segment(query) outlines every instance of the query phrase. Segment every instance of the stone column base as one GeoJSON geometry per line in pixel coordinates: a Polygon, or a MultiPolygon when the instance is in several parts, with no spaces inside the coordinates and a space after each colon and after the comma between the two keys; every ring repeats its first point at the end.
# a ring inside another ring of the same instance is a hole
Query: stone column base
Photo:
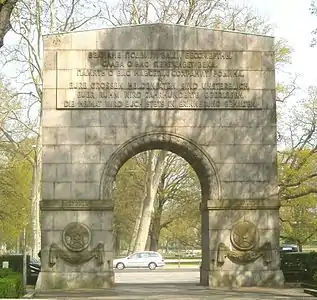
{"type": "Polygon", "coordinates": [[[53,272],[49,272],[41,271],[37,281],[35,291],[45,291],[55,289],[65,289],[98,288],[110,288],[114,286],[114,271],[94,273],[76,272],[69,273],[53,272]]]}
{"type": "Polygon", "coordinates": [[[209,285],[212,287],[249,287],[253,286],[276,287],[280,287],[284,285],[284,278],[283,274],[281,270],[245,271],[221,271],[210,271],[209,280],[209,285]]]}

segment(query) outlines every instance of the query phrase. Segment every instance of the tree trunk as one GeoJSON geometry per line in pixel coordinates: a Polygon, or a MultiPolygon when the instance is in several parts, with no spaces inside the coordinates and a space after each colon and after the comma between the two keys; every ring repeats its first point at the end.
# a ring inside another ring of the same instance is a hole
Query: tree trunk
{"type": "Polygon", "coordinates": [[[160,179],[164,170],[166,153],[165,151],[159,151],[158,155],[156,155],[155,151],[149,151],[149,155],[147,173],[147,180],[145,181],[146,191],[146,195],[143,207],[142,217],[141,219],[137,237],[135,245],[134,251],[142,251],[145,249],[150,227],[154,206],[155,201],[160,179]]]}
{"type": "Polygon", "coordinates": [[[303,245],[301,241],[299,240],[297,240],[297,244],[299,252],[302,252],[303,248],[302,250],[303,245]]]}
{"type": "Polygon", "coordinates": [[[128,251],[128,255],[132,253],[135,247],[139,228],[140,226],[141,218],[142,220],[143,207],[145,200],[145,195],[141,202],[140,209],[139,207],[139,212],[135,222],[134,228],[132,234],[132,236],[128,251]]]}
{"type": "Polygon", "coordinates": [[[153,251],[157,251],[159,247],[159,238],[161,230],[161,221],[163,210],[164,203],[166,202],[166,199],[164,195],[165,182],[166,178],[166,173],[165,175],[163,171],[160,181],[158,189],[158,204],[155,210],[150,233],[150,250],[153,251]]]}
{"type": "Polygon", "coordinates": [[[142,214],[142,217],[140,221],[140,225],[138,230],[138,234],[136,240],[135,246],[134,248],[134,252],[139,251],[144,251],[145,249],[147,239],[150,225],[151,221],[153,205],[155,197],[154,197],[150,193],[146,199],[146,204],[145,202],[142,214]]]}
{"type": "Polygon", "coordinates": [[[118,231],[116,229],[114,232],[114,255],[116,256],[120,255],[120,236],[118,231]]]}
{"type": "Polygon", "coordinates": [[[159,246],[159,237],[161,229],[161,218],[163,210],[162,207],[159,206],[156,211],[153,219],[152,224],[150,235],[150,250],[153,251],[157,251],[159,246]]]}
{"type": "Polygon", "coordinates": [[[4,1],[0,1],[0,49],[3,45],[3,43],[4,37],[9,30],[11,29],[11,25],[10,20],[11,14],[14,8],[18,1],[19,0],[8,0],[4,1]]]}
{"type": "Polygon", "coordinates": [[[20,236],[18,236],[16,240],[16,248],[15,249],[16,253],[20,253],[20,236]]]}
{"type": "Polygon", "coordinates": [[[145,249],[146,251],[150,250],[150,242],[151,244],[150,233],[147,238],[145,249]]]}
{"type": "Polygon", "coordinates": [[[31,226],[33,235],[32,242],[32,254],[35,258],[41,249],[41,239],[40,216],[40,210],[39,205],[41,194],[41,173],[42,169],[41,162],[41,151],[40,140],[38,137],[38,141],[35,150],[34,162],[33,166],[32,189],[32,212],[31,216],[32,216],[31,226]]]}

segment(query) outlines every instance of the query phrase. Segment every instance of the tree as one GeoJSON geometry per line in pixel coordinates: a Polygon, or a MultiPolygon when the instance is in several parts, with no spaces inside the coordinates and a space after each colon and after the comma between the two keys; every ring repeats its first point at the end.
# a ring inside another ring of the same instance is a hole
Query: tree
{"type": "Polygon", "coordinates": [[[156,251],[158,249],[160,236],[162,229],[168,229],[173,235],[174,239],[185,242],[184,238],[184,234],[180,234],[180,230],[175,230],[183,227],[175,225],[181,222],[184,228],[189,232],[191,231],[191,235],[187,235],[187,242],[194,236],[193,231],[194,233],[198,227],[199,237],[194,240],[200,240],[200,218],[199,205],[201,198],[201,193],[200,184],[196,174],[189,164],[185,160],[173,153],[168,153],[165,167],[161,179],[156,199],[156,203],[151,226],[150,235],[150,250],[156,251]]]}
{"type": "Polygon", "coordinates": [[[5,35],[6,35],[11,28],[10,18],[13,10],[16,5],[18,1],[19,0],[0,0],[0,49],[3,45],[3,43],[5,35]]]}
{"type": "MultiPolygon", "coordinates": [[[[151,221],[148,235],[144,237],[143,246],[149,236],[151,244],[146,246],[154,250],[158,249],[160,236],[161,231],[167,229],[174,235],[173,240],[182,240],[184,235],[174,223],[181,219],[188,231],[192,230],[191,237],[193,237],[193,233],[198,227],[199,237],[194,240],[200,240],[200,214],[199,210],[200,194],[200,185],[196,174],[186,161],[173,153],[167,151],[165,159],[165,164],[155,197],[154,206],[151,215],[151,221]]],[[[144,199],[144,188],[146,185],[146,181],[150,155],[156,153],[150,150],[148,153],[144,152],[137,155],[126,162],[119,171],[116,178],[115,197],[115,233],[120,232],[120,240],[124,243],[130,242],[130,252],[134,251],[133,250],[139,228],[139,223],[142,216],[144,199]],[[133,234],[133,229],[137,232],[133,234]]]]}
{"type": "MultiPolygon", "coordinates": [[[[17,240],[23,231],[23,228],[29,228],[31,207],[31,192],[30,188],[32,177],[32,169],[28,160],[21,156],[12,155],[12,152],[6,152],[7,156],[5,162],[2,163],[0,170],[0,203],[1,207],[0,218],[0,225],[1,231],[0,244],[15,245],[17,240]]],[[[9,145],[3,145],[3,141],[1,144],[1,148],[8,146],[9,145]]]]}
{"type": "Polygon", "coordinates": [[[42,48],[42,36],[47,33],[72,31],[86,28],[92,28],[98,24],[102,17],[104,1],[83,0],[73,1],[50,0],[46,1],[36,0],[26,0],[17,2],[17,4],[11,15],[12,31],[14,35],[14,42],[9,45],[5,45],[2,49],[1,58],[3,64],[1,68],[5,74],[7,69],[11,67],[9,74],[12,74],[12,69],[16,70],[11,79],[16,83],[18,92],[14,96],[20,99],[23,106],[24,114],[17,114],[11,111],[10,121],[0,124],[0,128],[6,137],[7,141],[11,142],[15,147],[16,151],[20,152],[19,145],[16,139],[17,135],[9,129],[6,124],[14,122],[16,126],[28,133],[28,136],[34,138],[33,150],[34,154],[32,163],[33,167],[32,194],[32,209],[33,255],[37,254],[40,248],[39,199],[40,201],[41,173],[41,153],[42,149],[41,142],[41,138],[42,98],[43,94],[42,87],[42,69],[41,71],[43,57],[42,48]]]}
{"type": "Polygon", "coordinates": [[[141,251],[145,249],[152,219],[152,215],[154,211],[154,207],[160,180],[166,164],[166,151],[157,151],[154,150],[146,152],[146,175],[144,183],[144,197],[140,209],[140,218],[138,218],[135,227],[138,229],[133,250],[134,252],[141,251]]]}
{"type": "Polygon", "coordinates": [[[279,151],[278,156],[278,163],[279,193],[282,206],[281,210],[282,232],[283,236],[294,241],[301,247],[306,242],[314,238],[317,232],[316,213],[316,196],[317,192],[316,185],[317,174],[316,169],[317,147],[317,139],[316,122],[317,112],[316,108],[317,102],[317,87],[310,87],[308,90],[308,96],[295,104],[290,110],[288,115],[284,115],[283,122],[280,122],[280,126],[279,130],[280,136],[280,142],[283,150],[279,151]]]}
{"type": "Polygon", "coordinates": [[[317,203],[317,199],[316,195],[308,195],[310,196],[301,197],[288,202],[284,203],[280,213],[282,222],[282,231],[281,238],[285,239],[287,242],[296,243],[301,251],[304,244],[308,243],[316,238],[317,228],[317,216],[316,211],[317,203]]]}
{"type": "Polygon", "coordinates": [[[317,176],[315,159],[317,151],[317,139],[316,122],[317,112],[316,108],[317,102],[317,87],[310,87],[308,91],[308,98],[296,103],[290,111],[289,115],[284,116],[284,121],[280,123],[280,142],[284,149],[278,153],[279,161],[279,193],[282,200],[290,200],[295,199],[313,194],[317,192],[315,185],[317,176]]]}
{"type": "Polygon", "coordinates": [[[115,198],[114,221],[114,229],[116,245],[115,250],[117,255],[120,249],[123,244],[127,250],[131,243],[133,227],[134,228],[138,212],[140,211],[141,201],[143,197],[143,184],[145,175],[144,171],[137,162],[136,158],[132,158],[125,163],[120,169],[116,177],[115,192],[114,194],[115,198]]]}

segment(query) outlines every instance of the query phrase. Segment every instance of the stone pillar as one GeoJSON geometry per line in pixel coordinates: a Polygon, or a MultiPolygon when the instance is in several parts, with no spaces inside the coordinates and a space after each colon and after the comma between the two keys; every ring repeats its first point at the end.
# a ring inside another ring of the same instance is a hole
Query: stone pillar
{"type": "Polygon", "coordinates": [[[41,222],[42,228],[41,271],[36,287],[37,290],[64,289],[93,288],[108,288],[113,286],[114,282],[114,274],[112,266],[113,254],[112,249],[113,245],[112,238],[112,219],[113,213],[112,208],[108,206],[100,201],[86,200],[54,200],[54,201],[41,201],[42,218],[41,222]]]}
{"type": "Polygon", "coordinates": [[[280,269],[278,207],[265,205],[265,202],[248,200],[242,201],[232,200],[230,207],[225,205],[230,203],[223,203],[224,207],[216,209],[214,208],[209,208],[210,231],[209,229],[210,249],[213,254],[210,264],[209,285],[215,287],[263,286],[280,286],[284,284],[284,279],[282,271],[280,269]]]}

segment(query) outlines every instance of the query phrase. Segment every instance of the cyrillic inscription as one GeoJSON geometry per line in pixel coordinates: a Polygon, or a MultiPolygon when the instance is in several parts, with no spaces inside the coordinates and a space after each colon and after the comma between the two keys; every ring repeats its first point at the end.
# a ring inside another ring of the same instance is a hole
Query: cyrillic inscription
{"type": "Polygon", "coordinates": [[[234,52],[224,51],[135,51],[104,50],[87,52],[87,59],[89,67],[72,70],[72,79],[69,83],[62,82],[58,88],[67,90],[65,99],[57,98],[57,109],[189,109],[211,109],[224,108],[257,109],[262,107],[262,91],[255,89],[250,89],[249,84],[248,71],[241,69],[225,69],[218,66],[224,62],[230,62],[234,52]]]}

